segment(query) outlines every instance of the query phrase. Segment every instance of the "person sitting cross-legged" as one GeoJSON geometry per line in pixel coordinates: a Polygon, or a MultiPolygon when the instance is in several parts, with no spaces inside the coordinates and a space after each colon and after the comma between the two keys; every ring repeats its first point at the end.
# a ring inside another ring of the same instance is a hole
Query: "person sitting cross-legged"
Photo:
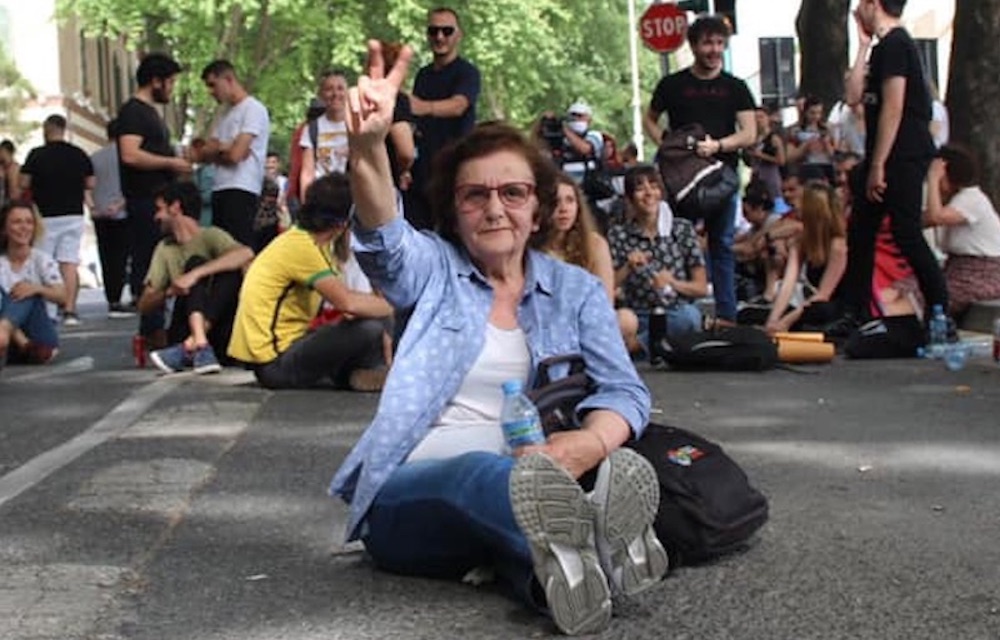
{"type": "Polygon", "coordinates": [[[66,291],[57,263],[53,258],[34,246],[43,233],[41,217],[29,201],[13,200],[0,207],[0,368],[10,355],[10,361],[29,364],[46,364],[57,354],[59,341],[55,325],[47,310],[47,303],[60,304],[66,299],[66,291]]]}
{"type": "Polygon", "coordinates": [[[386,319],[392,317],[393,308],[381,296],[351,289],[344,280],[331,251],[332,244],[348,230],[352,200],[348,180],[342,173],[332,173],[319,178],[308,187],[296,226],[275,238],[258,256],[248,271],[241,291],[234,329],[228,352],[235,359],[250,365],[260,385],[271,389],[310,388],[331,380],[335,387],[367,392],[380,391],[386,376],[385,356],[382,339],[386,319]],[[310,332],[310,323],[316,316],[325,298],[340,316],[310,332]]]}
{"type": "Polygon", "coordinates": [[[170,346],[151,352],[150,359],[158,368],[167,373],[178,372],[190,368],[201,375],[222,370],[215,350],[225,348],[228,343],[243,270],[254,258],[253,251],[217,227],[200,227],[201,199],[197,186],[187,181],[169,184],[155,197],[156,209],[155,219],[166,236],[155,249],[138,306],[140,313],[150,313],[163,306],[168,297],[174,297],[174,307],[168,335],[170,346]]]}

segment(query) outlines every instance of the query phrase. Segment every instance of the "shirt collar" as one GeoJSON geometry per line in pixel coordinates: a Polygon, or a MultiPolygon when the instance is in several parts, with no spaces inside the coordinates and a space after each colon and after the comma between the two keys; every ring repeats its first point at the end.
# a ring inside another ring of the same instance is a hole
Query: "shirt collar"
{"type": "MultiPolygon", "coordinates": [[[[552,296],[554,289],[554,260],[532,249],[526,249],[525,258],[525,294],[536,291],[545,295],[552,296]]],[[[482,274],[472,261],[468,253],[464,248],[453,248],[458,256],[456,272],[459,277],[477,280],[484,284],[488,284],[486,277],[482,274]]]]}

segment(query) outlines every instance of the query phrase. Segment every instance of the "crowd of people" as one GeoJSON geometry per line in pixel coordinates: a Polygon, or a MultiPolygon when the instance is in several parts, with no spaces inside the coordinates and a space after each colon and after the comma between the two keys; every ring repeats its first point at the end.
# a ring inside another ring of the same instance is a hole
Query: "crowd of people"
{"type": "Polygon", "coordinates": [[[947,140],[947,127],[900,16],[906,0],[863,0],[854,15],[861,51],[845,79],[844,101],[828,111],[818,99],[803,95],[795,122],[786,127],[776,105],[758,106],[745,82],[723,70],[730,28],[720,17],[702,16],[687,31],[695,63],[660,80],[648,103],[643,123],[654,141],[693,125],[705,133],[686,150],[707,174],[749,168],[749,184],[718,196],[712,209],[692,209],[664,179],[663,166],[636,163],[637,152],[595,129],[593,107],[578,99],[561,115],[547,111],[524,132],[504,123],[475,123],[480,74],[459,52],[463,34],[459,13],[446,7],[429,11],[425,32],[433,60],[419,70],[409,93],[402,89],[413,51],[395,43],[372,41],[366,69],[324,71],[303,122],[292,132],[286,176],[280,155],[271,149],[268,108],[246,91],[230,61],[214,60],[200,74],[206,89],[222,108],[210,131],[178,153],[157,107],[169,103],[181,65],[166,54],[148,53],[138,66],[135,92],[107,128],[108,144],[90,157],[64,140],[66,120],[54,115],[44,123],[45,143],[17,166],[12,143],[0,143],[0,358],[42,364],[58,353],[57,321],[76,325],[77,277],[85,205],[94,220],[109,316],[139,318],[138,334],[162,372],[214,373],[227,364],[251,369],[262,388],[328,387],[382,393],[374,421],[336,474],[330,490],[351,503],[350,538],[362,540],[378,567],[403,574],[456,578],[488,566],[529,606],[547,611],[567,634],[599,631],[610,622],[613,594],[635,594],[655,584],[667,569],[667,556],[651,531],[656,476],[623,442],[642,436],[651,402],[633,362],[657,356],[658,340],[741,323],[772,333],[811,328],[845,341],[854,357],[915,355],[928,309],[939,304],[958,319],[974,300],[1000,297],[1000,218],[980,187],[974,155],[947,140]],[[596,390],[577,410],[581,427],[512,453],[499,429],[503,381],[531,381],[539,360],[568,353],[581,353],[596,390]],[[944,269],[924,238],[924,226],[940,227],[944,269]],[[587,494],[576,480],[596,468],[596,490],[587,494]]]}

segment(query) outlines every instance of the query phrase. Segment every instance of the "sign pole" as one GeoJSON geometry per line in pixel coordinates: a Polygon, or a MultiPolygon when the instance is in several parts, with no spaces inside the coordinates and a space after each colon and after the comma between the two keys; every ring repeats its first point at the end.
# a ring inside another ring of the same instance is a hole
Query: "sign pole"
{"type": "Polygon", "coordinates": [[[635,8],[635,0],[629,0],[628,5],[630,32],[629,45],[630,53],[633,119],[633,133],[632,140],[637,150],[637,158],[639,162],[644,162],[644,144],[642,122],[638,57],[638,27],[635,8]]]}

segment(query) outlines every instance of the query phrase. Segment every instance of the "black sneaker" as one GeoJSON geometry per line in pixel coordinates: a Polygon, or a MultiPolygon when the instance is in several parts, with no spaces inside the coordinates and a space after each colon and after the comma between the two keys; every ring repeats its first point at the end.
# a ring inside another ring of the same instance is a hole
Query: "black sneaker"
{"type": "Polygon", "coordinates": [[[854,312],[846,312],[840,317],[825,327],[823,331],[826,337],[835,340],[845,340],[856,330],[863,324],[860,318],[854,312]]]}
{"type": "Polygon", "coordinates": [[[108,319],[121,319],[134,317],[135,313],[135,310],[119,302],[120,303],[112,303],[108,305],[108,319]]]}

